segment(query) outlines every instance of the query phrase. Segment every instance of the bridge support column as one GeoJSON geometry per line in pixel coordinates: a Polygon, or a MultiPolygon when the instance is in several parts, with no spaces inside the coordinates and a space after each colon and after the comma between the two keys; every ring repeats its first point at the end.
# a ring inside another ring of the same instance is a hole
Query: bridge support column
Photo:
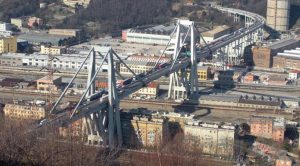
{"type": "Polygon", "coordinates": [[[239,22],[240,20],[240,16],[238,14],[234,14],[234,22],[239,22]]]}
{"type": "Polygon", "coordinates": [[[185,41],[188,36],[190,39],[190,51],[191,53],[190,58],[189,75],[187,69],[181,69],[180,72],[175,72],[170,75],[170,81],[169,85],[168,98],[176,100],[185,99],[189,97],[194,94],[198,94],[198,82],[197,67],[196,48],[195,43],[196,45],[194,22],[186,20],[179,20],[178,23],[176,35],[176,41],[175,46],[174,53],[172,58],[173,62],[171,69],[171,71],[175,63],[181,63],[180,61],[187,58],[188,57],[184,57],[181,53],[182,46],[186,43],[185,41]],[[185,35],[185,38],[182,40],[180,40],[181,33],[185,35]],[[187,33],[186,29],[188,29],[187,33]]]}

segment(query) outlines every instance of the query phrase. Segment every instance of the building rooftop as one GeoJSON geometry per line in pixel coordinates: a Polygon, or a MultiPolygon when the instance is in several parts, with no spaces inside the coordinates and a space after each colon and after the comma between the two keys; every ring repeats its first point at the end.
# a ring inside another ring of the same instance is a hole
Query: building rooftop
{"type": "MultiPolygon", "coordinates": [[[[38,80],[39,82],[46,81],[51,81],[49,76],[45,76],[39,79],[38,80]]],[[[54,81],[61,78],[61,76],[53,76],[52,80],[54,81]]]]}
{"type": "Polygon", "coordinates": [[[18,38],[21,39],[26,40],[31,43],[51,43],[55,45],[59,45],[59,42],[64,39],[68,38],[71,36],[61,35],[52,35],[45,32],[29,32],[19,35],[18,38]]]}
{"type": "Polygon", "coordinates": [[[192,119],[194,120],[188,120],[186,124],[188,126],[193,126],[198,127],[209,128],[222,129],[231,130],[235,130],[235,125],[230,123],[217,122],[205,123],[201,122],[203,121],[196,120],[192,119]]]}
{"type": "Polygon", "coordinates": [[[275,98],[263,96],[254,96],[256,95],[250,96],[246,95],[244,96],[240,96],[239,101],[237,102],[242,103],[251,104],[262,105],[277,106],[281,106],[281,102],[282,103],[280,99],[279,98],[275,98]]]}
{"type": "Polygon", "coordinates": [[[154,66],[155,64],[155,62],[150,62],[138,61],[134,61],[124,60],[124,64],[125,63],[128,65],[134,65],[149,66],[154,66]]]}
{"type": "Polygon", "coordinates": [[[230,27],[226,25],[221,25],[223,26],[219,26],[213,27],[215,28],[209,31],[203,32],[202,35],[205,36],[213,36],[218,33],[222,32],[222,31],[230,29],[230,27]]]}
{"type": "MultiPolygon", "coordinates": [[[[136,55],[132,55],[127,58],[127,60],[132,61],[140,61],[151,62],[155,62],[157,61],[159,57],[157,56],[152,56],[140,55],[134,54],[136,55]]],[[[171,58],[163,57],[160,59],[160,63],[163,63],[168,62],[172,59],[171,58]]]]}
{"type": "Polygon", "coordinates": [[[205,100],[216,101],[231,102],[238,102],[239,96],[237,95],[201,95],[200,98],[200,100],[205,100]]]}
{"type": "Polygon", "coordinates": [[[288,46],[289,45],[296,43],[299,43],[299,41],[292,38],[288,38],[288,39],[281,40],[265,45],[265,47],[267,47],[271,49],[277,49],[288,46]]]}
{"type": "Polygon", "coordinates": [[[176,25],[171,23],[170,25],[155,25],[157,26],[152,25],[144,26],[128,29],[128,32],[135,33],[140,33],[153,34],[166,35],[170,35],[176,26],[176,25]]]}

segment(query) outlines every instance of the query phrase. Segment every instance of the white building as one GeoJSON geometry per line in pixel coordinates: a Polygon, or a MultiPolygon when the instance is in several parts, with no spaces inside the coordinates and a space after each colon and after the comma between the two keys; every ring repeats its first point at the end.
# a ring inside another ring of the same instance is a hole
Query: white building
{"type": "MultiPolygon", "coordinates": [[[[49,55],[42,54],[38,53],[29,54],[19,53],[5,53],[0,55],[0,65],[13,66],[32,66],[40,68],[48,65],[48,61],[49,55]]],[[[87,51],[80,51],[79,53],[73,54],[66,54],[56,55],[54,59],[51,62],[53,68],[65,70],[77,70],[80,66],[86,57],[89,52],[89,50],[85,50],[87,51]]],[[[102,47],[96,46],[94,47],[95,51],[99,52],[103,55],[107,55],[106,54],[109,48],[107,47],[102,47]]],[[[100,65],[103,59],[98,54],[96,57],[96,60],[97,70],[100,65]]],[[[109,68],[107,62],[104,62],[100,71],[105,71],[109,68]]],[[[87,70],[89,65],[89,57],[86,62],[83,66],[82,68],[83,70],[87,70]]],[[[119,56],[123,61],[125,59],[129,56],[119,56]]],[[[114,57],[115,62],[116,61],[120,61],[118,59],[114,57]]]]}
{"type": "Polygon", "coordinates": [[[170,36],[176,25],[172,24],[167,26],[162,25],[154,26],[140,27],[124,30],[122,32],[122,40],[127,42],[138,43],[147,44],[151,44],[166,45],[170,39],[171,38],[170,36]]]}
{"type": "Polygon", "coordinates": [[[0,23],[0,31],[11,31],[12,26],[10,25],[12,24],[6,23],[0,23]]]}
{"type": "Polygon", "coordinates": [[[189,148],[191,150],[199,150],[206,154],[221,156],[228,157],[233,157],[235,150],[234,146],[235,142],[236,130],[234,125],[230,124],[222,124],[224,125],[213,123],[215,124],[200,123],[202,122],[196,121],[190,121],[185,125],[184,130],[184,139],[186,144],[189,148]]]}
{"type": "Polygon", "coordinates": [[[294,80],[298,79],[299,77],[300,79],[300,71],[294,70],[292,71],[290,71],[289,74],[289,79],[294,80]]]}
{"type": "Polygon", "coordinates": [[[8,23],[0,23],[0,36],[10,36],[14,33],[10,30],[12,29],[12,25],[8,23]]]}

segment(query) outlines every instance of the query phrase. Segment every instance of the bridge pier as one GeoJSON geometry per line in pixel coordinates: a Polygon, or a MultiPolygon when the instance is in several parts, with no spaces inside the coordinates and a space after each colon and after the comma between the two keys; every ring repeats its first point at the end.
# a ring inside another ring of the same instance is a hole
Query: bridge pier
{"type": "Polygon", "coordinates": [[[176,34],[176,40],[175,47],[172,59],[172,66],[170,70],[172,70],[173,67],[176,62],[182,63],[180,61],[187,57],[182,58],[185,56],[181,54],[181,50],[183,46],[186,42],[187,37],[191,38],[189,42],[190,46],[190,66],[189,75],[187,68],[181,69],[180,72],[176,71],[170,75],[170,81],[169,85],[168,98],[176,100],[189,98],[188,97],[194,93],[198,94],[199,90],[198,89],[198,82],[197,67],[196,50],[196,46],[195,31],[194,22],[186,20],[178,20],[178,24],[176,34]],[[184,37],[185,36],[183,40],[181,40],[180,36],[182,36],[182,33],[184,37]],[[187,33],[186,29],[188,29],[187,33]]]}

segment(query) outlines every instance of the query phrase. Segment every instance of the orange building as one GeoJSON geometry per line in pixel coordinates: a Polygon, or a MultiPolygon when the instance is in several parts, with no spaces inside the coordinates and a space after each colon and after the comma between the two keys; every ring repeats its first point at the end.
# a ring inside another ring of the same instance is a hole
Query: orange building
{"type": "Polygon", "coordinates": [[[280,156],[282,157],[278,157],[280,158],[276,160],[276,166],[292,166],[292,161],[289,157],[285,156],[280,156]]]}
{"type": "Polygon", "coordinates": [[[252,116],[250,122],[250,131],[252,135],[269,139],[273,139],[275,141],[282,143],[284,139],[285,123],[284,119],[278,119],[271,117],[256,116],[252,116]]]}

